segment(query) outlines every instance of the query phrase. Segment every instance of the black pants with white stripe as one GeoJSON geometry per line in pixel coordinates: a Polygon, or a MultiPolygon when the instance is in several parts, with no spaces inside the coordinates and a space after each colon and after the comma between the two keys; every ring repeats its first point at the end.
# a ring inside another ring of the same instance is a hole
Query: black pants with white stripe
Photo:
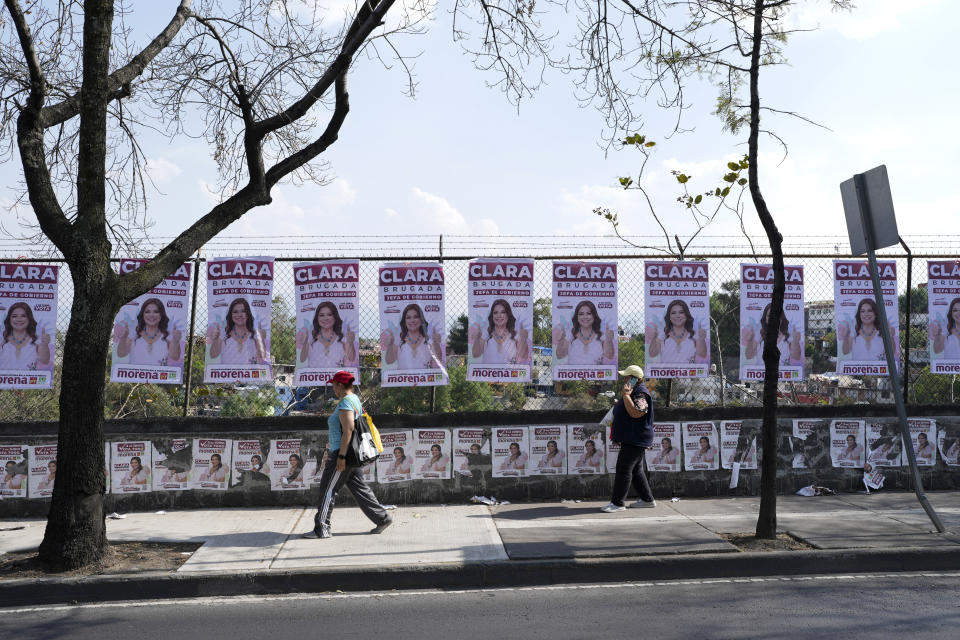
{"type": "Polygon", "coordinates": [[[320,502],[315,519],[314,530],[321,539],[331,537],[331,516],[338,492],[345,484],[353,495],[358,505],[366,516],[378,526],[389,520],[389,516],[372,491],[364,481],[362,475],[362,469],[358,467],[348,467],[342,472],[336,471],[335,457],[324,467],[319,485],[320,489],[320,502]]]}

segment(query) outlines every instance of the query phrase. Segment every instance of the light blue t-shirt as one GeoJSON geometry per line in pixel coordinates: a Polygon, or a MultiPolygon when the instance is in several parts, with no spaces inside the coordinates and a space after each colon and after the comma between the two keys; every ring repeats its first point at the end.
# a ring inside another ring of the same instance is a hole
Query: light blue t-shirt
{"type": "Polygon", "coordinates": [[[336,455],[341,446],[342,434],[342,426],[339,417],[340,410],[353,410],[355,418],[362,413],[362,406],[356,394],[351,393],[346,395],[341,399],[332,415],[328,418],[329,440],[329,444],[331,455],[336,455]]]}

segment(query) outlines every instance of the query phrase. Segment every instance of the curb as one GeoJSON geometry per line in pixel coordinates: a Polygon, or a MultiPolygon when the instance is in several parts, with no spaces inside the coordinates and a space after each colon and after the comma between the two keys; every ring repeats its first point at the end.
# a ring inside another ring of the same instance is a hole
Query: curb
{"type": "Polygon", "coordinates": [[[686,555],[483,562],[326,569],[295,571],[209,572],[181,574],[130,574],[73,578],[20,579],[0,582],[0,600],[4,607],[39,605],[243,595],[276,595],[292,593],[349,592],[419,589],[469,589],[564,584],[759,577],[779,575],[821,575],[853,573],[960,570],[960,548],[912,547],[880,550],[834,550],[820,551],[721,553],[686,555]]]}

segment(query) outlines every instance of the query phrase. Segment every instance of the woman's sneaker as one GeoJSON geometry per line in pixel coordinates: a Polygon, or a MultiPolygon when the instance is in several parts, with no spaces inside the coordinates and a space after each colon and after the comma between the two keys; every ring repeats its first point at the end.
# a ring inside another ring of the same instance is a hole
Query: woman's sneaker
{"type": "Polygon", "coordinates": [[[607,505],[601,508],[601,512],[610,513],[617,512],[626,510],[626,506],[618,506],[611,502],[607,505]]]}
{"type": "Polygon", "coordinates": [[[631,504],[631,508],[656,508],[656,500],[654,500],[647,502],[639,498],[637,501],[631,504]]]}

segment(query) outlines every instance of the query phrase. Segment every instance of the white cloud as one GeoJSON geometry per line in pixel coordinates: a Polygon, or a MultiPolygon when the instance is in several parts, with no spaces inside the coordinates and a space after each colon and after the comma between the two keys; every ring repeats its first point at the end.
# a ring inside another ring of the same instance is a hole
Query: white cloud
{"type": "Polygon", "coordinates": [[[477,235],[494,235],[499,234],[499,227],[495,221],[489,218],[481,218],[470,222],[446,199],[440,196],[426,192],[417,187],[412,187],[409,204],[410,208],[408,213],[397,217],[391,216],[394,220],[404,219],[407,224],[416,221],[414,227],[406,226],[408,232],[415,228],[419,229],[426,234],[477,235]]]}
{"type": "Polygon", "coordinates": [[[162,157],[156,158],[148,158],[146,165],[146,171],[153,183],[159,185],[168,182],[182,174],[183,170],[180,166],[166,158],[162,157]]]}
{"type": "Polygon", "coordinates": [[[791,18],[791,28],[818,28],[825,31],[834,31],[847,38],[859,41],[865,40],[887,32],[899,30],[902,26],[905,18],[915,15],[920,11],[942,3],[942,0],[914,0],[907,2],[900,0],[869,0],[858,3],[852,11],[833,11],[828,2],[807,2],[795,8],[791,18]]]}

